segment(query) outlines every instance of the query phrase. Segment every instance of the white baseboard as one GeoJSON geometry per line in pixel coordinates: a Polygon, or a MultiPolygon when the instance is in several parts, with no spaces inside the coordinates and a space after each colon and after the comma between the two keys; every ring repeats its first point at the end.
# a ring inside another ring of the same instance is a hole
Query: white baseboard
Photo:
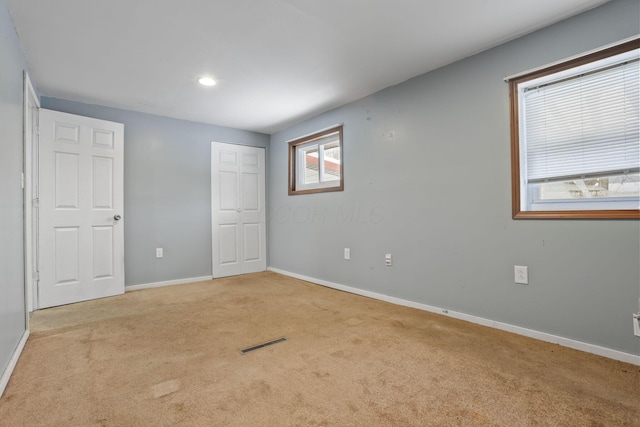
{"type": "Polygon", "coordinates": [[[327,287],[367,297],[379,300],[443,315],[502,330],[578,350],[620,361],[640,366],[640,356],[635,355],[567,338],[483,318],[415,302],[360,289],[306,276],[275,268],[269,267],[267,271],[270,271],[327,287]]]}
{"type": "Polygon", "coordinates": [[[169,286],[198,282],[211,280],[214,278],[211,276],[201,276],[203,277],[198,277],[181,279],[159,282],[143,284],[134,285],[125,287],[125,292],[133,291],[137,290],[169,286]]]}
{"type": "Polygon", "coordinates": [[[21,354],[24,348],[26,343],[29,336],[29,332],[30,331],[26,330],[20,340],[12,356],[9,361],[8,365],[0,378],[0,397],[2,396],[8,384],[10,378],[15,368],[21,354]]]}

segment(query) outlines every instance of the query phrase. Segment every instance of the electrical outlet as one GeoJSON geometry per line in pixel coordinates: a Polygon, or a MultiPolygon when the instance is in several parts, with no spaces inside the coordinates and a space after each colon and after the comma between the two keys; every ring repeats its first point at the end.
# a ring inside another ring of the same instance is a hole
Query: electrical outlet
{"type": "Polygon", "coordinates": [[[520,284],[528,284],[528,267],[526,266],[514,266],[514,279],[515,283],[520,284]]]}
{"type": "Polygon", "coordinates": [[[163,258],[163,248],[156,248],[156,258],[163,258]]]}
{"type": "Polygon", "coordinates": [[[634,313],[633,315],[633,319],[634,335],[640,337],[640,313],[634,313]]]}
{"type": "Polygon", "coordinates": [[[346,260],[350,260],[351,258],[351,252],[350,248],[344,248],[344,259],[346,260]]]}
{"type": "Polygon", "coordinates": [[[392,254],[386,254],[385,257],[385,265],[389,267],[392,266],[392,254]]]}

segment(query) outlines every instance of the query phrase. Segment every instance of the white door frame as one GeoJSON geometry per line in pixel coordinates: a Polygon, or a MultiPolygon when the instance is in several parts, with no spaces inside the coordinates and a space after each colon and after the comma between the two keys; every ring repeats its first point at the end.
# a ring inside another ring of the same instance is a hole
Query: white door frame
{"type": "Polygon", "coordinates": [[[28,73],[24,71],[24,116],[23,120],[24,156],[23,174],[24,180],[24,266],[25,300],[28,323],[29,313],[37,309],[37,276],[38,266],[37,255],[38,227],[33,225],[37,219],[38,179],[37,181],[38,165],[37,157],[38,149],[38,114],[33,115],[33,109],[39,110],[40,103],[28,73]]]}

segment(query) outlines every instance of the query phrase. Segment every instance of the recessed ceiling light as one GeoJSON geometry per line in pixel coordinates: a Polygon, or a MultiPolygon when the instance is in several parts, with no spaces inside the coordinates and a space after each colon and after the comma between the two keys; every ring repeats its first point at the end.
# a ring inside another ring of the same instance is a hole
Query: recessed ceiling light
{"type": "Polygon", "coordinates": [[[204,86],[213,86],[216,84],[215,80],[209,77],[202,77],[198,79],[198,81],[199,83],[204,86]]]}

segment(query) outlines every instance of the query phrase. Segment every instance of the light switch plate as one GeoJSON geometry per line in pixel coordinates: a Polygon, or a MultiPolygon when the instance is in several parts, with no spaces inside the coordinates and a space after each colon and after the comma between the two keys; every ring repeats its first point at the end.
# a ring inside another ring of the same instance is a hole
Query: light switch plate
{"type": "Polygon", "coordinates": [[[634,324],[633,322],[634,330],[634,335],[640,337],[640,313],[635,313],[633,314],[633,318],[634,324]]]}
{"type": "Polygon", "coordinates": [[[156,258],[163,258],[163,248],[156,248],[156,258]]]}
{"type": "Polygon", "coordinates": [[[346,260],[350,260],[351,258],[351,253],[350,248],[344,248],[344,259],[346,260]]]}

